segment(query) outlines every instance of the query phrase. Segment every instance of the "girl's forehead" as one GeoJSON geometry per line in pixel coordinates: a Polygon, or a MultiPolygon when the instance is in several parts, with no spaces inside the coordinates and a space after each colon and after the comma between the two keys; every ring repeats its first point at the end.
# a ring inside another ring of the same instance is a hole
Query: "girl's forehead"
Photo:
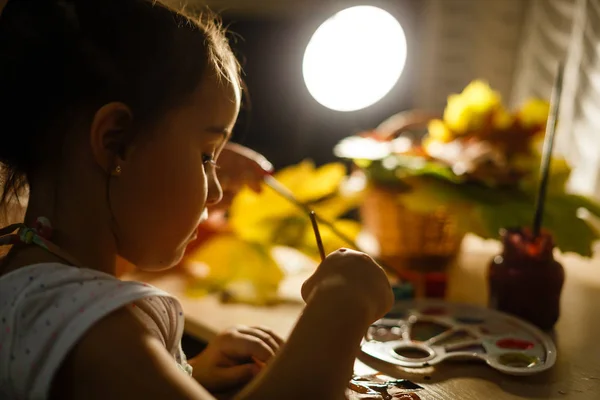
{"type": "Polygon", "coordinates": [[[237,85],[224,79],[220,79],[213,75],[206,75],[192,95],[190,104],[192,111],[200,119],[213,124],[226,125],[233,125],[237,117],[239,111],[241,99],[241,91],[237,85]]]}

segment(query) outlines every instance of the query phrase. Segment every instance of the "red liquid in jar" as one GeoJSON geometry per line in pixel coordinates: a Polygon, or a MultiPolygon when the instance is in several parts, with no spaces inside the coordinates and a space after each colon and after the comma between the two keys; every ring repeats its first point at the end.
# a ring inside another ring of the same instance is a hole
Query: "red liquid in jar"
{"type": "Polygon", "coordinates": [[[560,311],[560,297],[564,281],[564,270],[561,264],[554,259],[553,254],[554,245],[551,235],[543,231],[538,237],[534,237],[529,230],[525,229],[505,230],[502,234],[504,248],[502,254],[494,258],[490,264],[488,277],[489,291],[489,307],[512,314],[532,323],[544,330],[549,330],[553,328],[559,317],[560,311]]]}

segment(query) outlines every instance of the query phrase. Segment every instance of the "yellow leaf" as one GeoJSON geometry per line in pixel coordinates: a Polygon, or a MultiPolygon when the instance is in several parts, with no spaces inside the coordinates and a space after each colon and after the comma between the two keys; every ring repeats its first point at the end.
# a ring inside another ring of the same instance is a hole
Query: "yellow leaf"
{"type": "Polygon", "coordinates": [[[360,203],[364,196],[364,192],[355,192],[349,195],[336,195],[313,205],[312,208],[319,216],[328,220],[332,220],[341,216],[351,210],[359,206],[360,203]]]}
{"type": "MultiPolygon", "coordinates": [[[[265,244],[272,244],[282,226],[282,221],[303,216],[303,211],[270,188],[265,185],[260,195],[247,188],[242,189],[234,200],[230,209],[230,224],[234,232],[241,238],[248,241],[265,244]]],[[[337,192],[346,174],[345,166],[340,163],[332,163],[316,169],[311,161],[304,161],[299,164],[285,168],[275,175],[275,178],[291,191],[302,202],[308,203],[333,194],[337,192]]]]}
{"type": "Polygon", "coordinates": [[[235,233],[241,238],[248,241],[266,244],[270,243],[273,237],[273,232],[278,226],[281,220],[300,213],[297,207],[285,199],[268,187],[264,186],[262,191],[259,195],[248,188],[242,189],[234,199],[229,211],[229,223],[235,233]]]}
{"type": "Polygon", "coordinates": [[[486,82],[480,81],[473,81],[466,87],[460,95],[453,95],[449,96],[446,108],[444,112],[444,121],[449,128],[454,132],[458,134],[464,134],[477,131],[483,129],[493,112],[501,107],[501,97],[498,92],[492,90],[486,82]]]}
{"type": "MultiPolygon", "coordinates": [[[[271,218],[257,218],[247,217],[242,214],[240,217],[232,218],[230,220],[231,227],[237,236],[241,239],[254,243],[259,243],[264,245],[268,245],[272,243],[274,239],[276,231],[279,229],[282,220],[284,220],[289,217],[280,217],[274,216],[271,218]]],[[[292,210],[292,212],[297,212],[296,210],[292,210]]]]}
{"type": "Polygon", "coordinates": [[[187,257],[186,263],[205,263],[208,268],[208,274],[201,280],[195,283],[196,291],[203,287],[221,290],[243,283],[252,285],[256,303],[266,301],[276,295],[279,285],[284,276],[279,266],[270,255],[271,248],[246,242],[232,235],[219,235],[212,238],[187,257]]]}
{"type": "Polygon", "coordinates": [[[346,174],[346,169],[344,165],[340,163],[330,163],[315,170],[308,176],[297,183],[298,187],[296,195],[302,202],[311,202],[332,194],[338,190],[340,185],[346,174]]]}
{"type": "Polygon", "coordinates": [[[467,103],[469,105],[475,109],[483,113],[488,114],[500,107],[502,102],[501,97],[499,93],[491,89],[488,83],[480,80],[476,80],[472,82],[463,90],[462,95],[467,103]]]}
{"type": "Polygon", "coordinates": [[[294,191],[294,189],[298,184],[300,180],[308,178],[314,172],[315,168],[314,163],[310,160],[304,160],[297,164],[289,166],[279,171],[275,174],[276,179],[291,190],[294,191]]]}
{"type": "Polygon", "coordinates": [[[445,125],[444,121],[437,119],[433,119],[435,120],[430,121],[428,125],[428,135],[433,139],[445,143],[451,142],[454,138],[454,137],[450,129],[445,125]]]}
{"type": "Polygon", "coordinates": [[[540,128],[545,126],[548,117],[550,105],[547,101],[540,99],[531,99],[524,104],[518,112],[518,116],[523,127],[530,129],[531,128],[540,128]]]}
{"type": "Polygon", "coordinates": [[[454,132],[458,134],[464,134],[468,132],[469,128],[469,121],[470,113],[468,105],[460,95],[450,95],[448,99],[443,118],[448,127],[454,132]]]}
{"type": "Polygon", "coordinates": [[[342,163],[333,163],[327,164],[319,168],[315,168],[314,163],[308,159],[301,162],[301,163],[287,167],[275,174],[275,178],[282,184],[294,193],[294,194],[300,201],[305,202],[313,201],[328,195],[336,191],[346,174],[346,169],[342,163]]]}

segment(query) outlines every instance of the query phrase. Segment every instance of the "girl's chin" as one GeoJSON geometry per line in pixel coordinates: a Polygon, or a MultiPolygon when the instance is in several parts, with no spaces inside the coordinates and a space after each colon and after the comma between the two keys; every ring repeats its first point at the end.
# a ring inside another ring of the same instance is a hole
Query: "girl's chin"
{"type": "Polygon", "coordinates": [[[145,271],[152,272],[159,272],[168,270],[179,265],[182,261],[185,255],[186,249],[188,245],[192,240],[191,236],[190,239],[184,243],[182,243],[177,249],[173,249],[168,253],[163,253],[164,256],[159,260],[149,263],[146,265],[140,265],[139,268],[145,271]]]}
{"type": "Polygon", "coordinates": [[[196,229],[194,234],[192,234],[186,243],[184,247],[184,252],[185,250],[185,248],[198,239],[198,230],[196,229]]]}
{"type": "Polygon", "coordinates": [[[185,253],[185,246],[183,250],[179,250],[174,254],[172,256],[170,260],[153,264],[153,265],[144,266],[140,266],[140,269],[150,272],[159,272],[168,270],[180,264],[183,259],[185,253]]]}

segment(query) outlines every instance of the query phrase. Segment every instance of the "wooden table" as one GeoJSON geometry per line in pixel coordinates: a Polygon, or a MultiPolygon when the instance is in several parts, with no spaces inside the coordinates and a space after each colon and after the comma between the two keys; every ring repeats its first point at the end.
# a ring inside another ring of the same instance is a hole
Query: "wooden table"
{"type": "MultiPolygon", "coordinates": [[[[356,373],[372,373],[375,369],[393,377],[410,379],[424,387],[419,393],[422,399],[498,400],[511,399],[600,399],[600,260],[584,260],[571,254],[559,257],[565,268],[566,277],[561,306],[562,313],[554,334],[558,352],[558,360],[554,368],[538,375],[529,377],[514,377],[503,375],[482,364],[466,363],[454,363],[411,372],[395,369],[391,370],[371,360],[357,360],[356,373]]],[[[210,340],[217,332],[236,324],[268,326],[284,337],[289,334],[302,310],[302,305],[293,303],[267,308],[260,308],[244,305],[223,305],[213,296],[197,299],[187,298],[184,293],[185,277],[179,273],[160,275],[134,273],[127,278],[145,281],[179,297],[186,314],[186,332],[205,340],[210,340]]],[[[485,306],[487,299],[487,286],[485,280],[485,273],[489,259],[499,251],[499,243],[467,237],[461,257],[449,274],[448,300],[485,306]]],[[[309,272],[305,271],[288,277],[280,291],[287,296],[298,298],[300,285],[309,272]]]]}

